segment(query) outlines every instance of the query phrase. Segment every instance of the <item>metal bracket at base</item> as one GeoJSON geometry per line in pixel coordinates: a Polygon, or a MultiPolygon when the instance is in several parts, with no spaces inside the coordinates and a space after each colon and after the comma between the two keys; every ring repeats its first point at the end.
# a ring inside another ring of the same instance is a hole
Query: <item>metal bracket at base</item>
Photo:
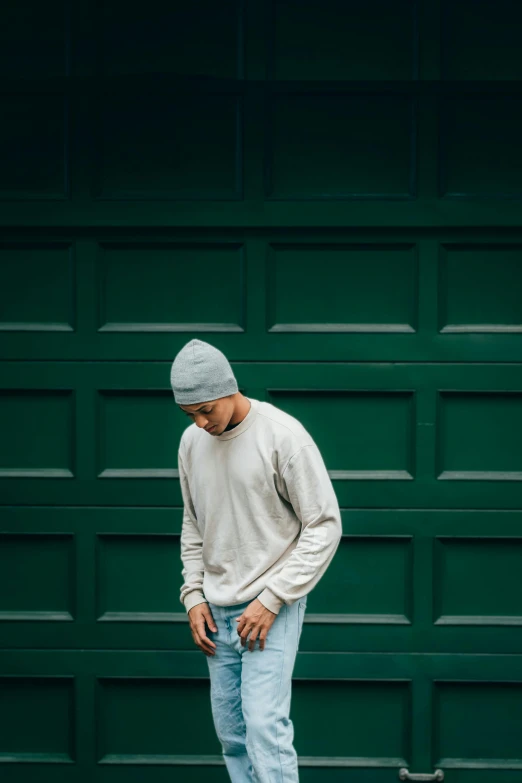
{"type": "Polygon", "coordinates": [[[425,773],[411,773],[405,768],[401,768],[399,771],[399,780],[404,781],[426,782],[440,781],[444,781],[444,772],[438,768],[433,774],[425,773]]]}

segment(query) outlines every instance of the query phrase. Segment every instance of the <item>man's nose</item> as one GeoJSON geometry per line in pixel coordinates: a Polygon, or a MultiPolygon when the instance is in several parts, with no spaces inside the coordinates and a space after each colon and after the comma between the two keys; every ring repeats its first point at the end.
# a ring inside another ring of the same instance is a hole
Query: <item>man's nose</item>
{"type": "Polygon", "coordinates": [[[203,418],[196,416],[196,423],[198,427],[202,428],[206,428],[207,420],[204,418],[203,418]]]}

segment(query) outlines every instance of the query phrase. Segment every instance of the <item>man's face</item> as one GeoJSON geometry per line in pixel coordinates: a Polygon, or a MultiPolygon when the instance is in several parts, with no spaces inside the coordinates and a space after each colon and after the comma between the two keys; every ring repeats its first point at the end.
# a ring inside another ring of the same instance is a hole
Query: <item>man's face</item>
{"type": "Polygon", "coordinates": [[[180,409],[184,411],[191,420],[195,422],[198,427],[203,428],[212,435],[218,435],[224,432],[232,417],[234,410],[234,405],[231,397],[224,397],[205,403],[200,403],[192,405],[179,405],[180,409]]]}

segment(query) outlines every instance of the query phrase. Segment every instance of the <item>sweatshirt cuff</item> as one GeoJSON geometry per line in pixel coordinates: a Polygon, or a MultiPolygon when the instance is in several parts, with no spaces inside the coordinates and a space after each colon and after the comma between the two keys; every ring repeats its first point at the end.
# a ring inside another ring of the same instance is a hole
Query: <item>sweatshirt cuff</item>
{"type": "Polygon", "coordinates": [[[206,602],[208,603],[203,593],[198,590],[193,590],[186,595],[183,603],[185,607],[187,613],[195,606],[201,603],[206,602]]]}
{"type": "Polygon", "coordinates": [[[268,609],[277,615],[284,603],[284,601],[277,597],[269,588],[265,588],[257,597],[260,602],[268,609]]]}

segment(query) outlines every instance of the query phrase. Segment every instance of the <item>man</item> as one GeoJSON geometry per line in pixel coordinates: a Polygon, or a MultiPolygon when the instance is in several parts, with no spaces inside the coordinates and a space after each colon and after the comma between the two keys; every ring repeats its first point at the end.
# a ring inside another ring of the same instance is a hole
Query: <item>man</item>
{"type": "Polygon", "coordinates": [[[295,783],[298,779],[297,758],[293,743],[293,724],[289,717],[292,674],[306,606],[307,595],[318,582],[335,554],[342,533],[340,510],[327,470],[315,442],[298,420],[269,403],[241,395],[231,367],[223,353],[206,342],[194,338],[175,356],[170,377],[176,403],[194,422],[183,432],[177,457],[184,508],[181,541],[183,583],[180,598],[188,614],[193,640],[208,658],[213,721],[232,783],[295,783]]]}

